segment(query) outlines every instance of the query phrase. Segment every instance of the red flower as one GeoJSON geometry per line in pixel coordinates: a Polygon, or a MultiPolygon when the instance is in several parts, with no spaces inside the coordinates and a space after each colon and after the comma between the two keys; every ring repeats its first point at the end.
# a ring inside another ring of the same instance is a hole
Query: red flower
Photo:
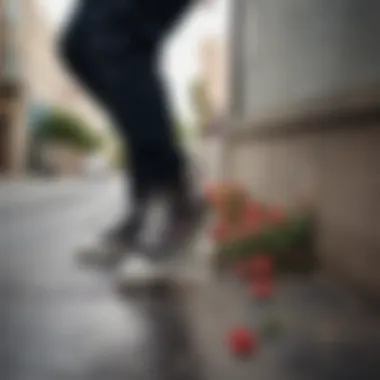
{"type": "Polygon", "coordinates": [[[211,238],[217,242],[225,241],[228,237],[230,232],[228,227],[225,223],[221,222],[218,224],[217,224],[211,232],[211,238]]]}
{"type": "Polygon", "coordinates": [[[245,236],[250,236],[255,235],[259,232],[262,225],[263,220],[263,216],[262,212],[257,204],[250,202],[245,209],[241,221],[241,230],[245,232],[245,236]]]}
{"type": "Polygon", "coordinates": [[[262,226],[260,221],[256,218],[251,218],[245,211],[241,218],[237,222],[233,223],[233,234],[235,238],[239,239],[243,239],[252,237],[257,236],[257,235],[260,231],[261,227],[262,226]]]}
{"type": "Polygon", "coordinates": [[[270,279],[266,279],[265,281],[259,280],[261,281],[254,281],[251,285],[250,289],[251,293],[255,298],[263,300],[264,299],[268,299],[272,297],[274,292],[273,285],[273,281],[270,279]]]}
{"type": "Polygon", "coordinates": [[[266,218],[269,223],[279,224],[285,222],[287,218],[287,216],[284,210],[280,207],[276,207],[269,210],[267,214],[267,218],[266,218]]]}
{"type": "Polygon", "coordinates": [[[261,255],[263,256],[258,256],[248,259],[243,260],[237,263],[235,267],[235,272],[239,277],[244,278],[254,278],[258,279],[261,278],[270,279],[273,274],[273,261],[271,257],[266,255],[261,255]]]}
{"type": "Polygon", "coordinates": [[[261,255],[255,257],[250,260],[250,271],[253,276],[258,277],[271,277],[273,273],[273,258],[268,255],[261,255]]]}
{"type": "Polygon", "coordinates": [[[256,335],[252,331],[245,327],[238,327],[231,330],[228,335],[228,343],[229,349],[234,355],[241,356],[247,356],[251,355],[256,348],[258,343],[256,335]]]}
{"type": "Polygon", "coordinates": [[[247,206],[245,212],[245,219],[247,223],[251,223],[256,224],[260,223],[262,219],[262,213],[261,206],[255,202],[250,202],[247,206]]]}
{"type": "Polygon", "coordinates": [[[243,260],[245,261],[238,262],[235,267],[235,273],[236,273],[238,277],[242,278],[249,277],[250,273],[250,268],[249,263],[247,260],[243,260]]]}

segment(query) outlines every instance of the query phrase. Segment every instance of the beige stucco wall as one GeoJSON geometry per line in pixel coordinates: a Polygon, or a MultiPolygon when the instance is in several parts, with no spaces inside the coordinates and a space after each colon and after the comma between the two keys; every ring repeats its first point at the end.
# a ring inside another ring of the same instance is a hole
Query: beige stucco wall
{"type": "MultiPolygon", "coordinates": [[[[228,46],[227,41],[223,35],[215,35],[211,34],[206,36],[200,45],[199,51],[199,55],[201,70],[205,83],[206,95],[211,107],[211,117],[216,120],[227,112],[228,102],[228,46]]],[[[207,181],[218,180],[222,175],[222,162],[224,147],[224,140],[217,134],[205,134],[198,143],[197,147],[199,160],[202,167],[203,178],[207,181]]]]}
{"type": "Polygon", "coordinates": [[[232,114],[236,122],[231,123],[231,149],[226,159],[228,176],[241,180],[261,199],[290,206],[294,205],[300,197],[309,197],[315,200],[318,220],[318,252],[324,268],[340,276],[357,289],[380,298],[380,116],[378,111],[380,102],[380,52],[378,40],[379,22],[372,16],[380,11],[379,2],[375,0],[347,0],[334,2],[334,7],[317,0],[300,2],[296,0],[271,0],[265,1],[244,0],[233,2],[233,25],[231,39],[233,52],[232,73],[232,114]],[[236,132],[241,124],[246,124],[246,133],[236,132]],[[356,12],[360,8],[360,18],[356,12]]]}
{"type": "Polygon", "coordinates": [[[214,113],[217,115],[226,110],[227,102],[227,86],[228,80],[227,73],[228,75],[227,64],[227,43],[223,37],[210,35],[210,36],[205,37],[201,44],[199,53],[201,70],[205,83],[207,96],[209,100],[214,113]]]}
{"type": "Polygon", "coordinates": [[[18,175],[24,174],[25,168],[25,163],[27,151],[28,141],[28,135],[25,130],[25,124],[26,116],[24,103],[24,99],[21,95],[20,97],[14,100],[12,111],[12,126],[13,132],[11,135],[10,145],[12,148],[10,149],[11,159],[11,165],[10,170],[13,174],[18,175]]]}
{"type": "Polygon", "coordinates": [[[345,129],[336,129],[296,134],[274,138],[248,139],[231,147],[229,152],[227,169],[229,177],[244,182],[257,197],[266,201],[282,204],[291,207],[304,197],[315,200],[318,220],[318,249],[323,267],[338,274],[358,289],[380,298],[380,123],[379,119],[370,125],[363,124],[345,129]]]}
{"type": "Polygon", "coordinates": [[[39,6],[37,0],[29,0],[23,3],[23,27],[21,44],[23,52],[23,73],[28,95],[30,101],[34,100],[40,102],[45,102],[57,105],[84,118],[87,122],[95,128],[101,128],[105,125],[107,120],[104,115],[93,101],[88,96],[82,88],[75,83],[62,65],[56,53],[56,33],[39,6]]]}
{"type": "Polygon", "coordinates": [[[7,115],[9,133],[6,134],[8,140],[5,144],[9,147],[6,168],[2,174],[21,174],[25,168],[28,145],[28,132],[27,117],[28,107],[35,102],[56,105],[80,116],[95,128],[101,128],[106,124],[107,120],[98,108],[76,84],[72,81],[61,66],[55,52],[55,36],[52,28],[46,19],[36,0],[18,0],[18,12],[14,25],[7,25],[3,22],[2,38],[6,37],[7,53],[16,54],[12,57],[15,65],[6,65],[7,69],[4,73],[4,54],[0,63],[1,85],[6,84],[16,88],[11,97],[7,96],[2,102],[1,108],[7,115]]]}
{"type": "Polygon", "coordinates": [[[9,147],[7,151],[6,167],[1,174],[16,175],[23,173],[26,165],[28,146],[28,107],[33,103],[54,105],[80,116],[91,126],[100,129],[108,123],[107,119],[97,106],[87,95],[83,90],[74,83],[61,65],[56,54],[54,31],[43,13],[36,0],[18,0],[18,12],[14,25],[7,25],[2,21],[2,35],[8,47],[4,50],[5,44],[1,45],[1,52],[14,53],[13,60],[15,65],[4,65],[4,54],[1,55],[0,69],[1,85],[10,85],[16,89],[11,96],[1,100],[1,112],[6,113],[8,122],[6,126],[9,130],[6,134],[7,140],[4,144],[9,147]],[[8,68],[5,72],[4,67],[8,68]]]}
{"type": "MultiPolygon", "coordinates": [[[[9,8],[3,8],[2,7],[1,20],[1,35],[0,80],[1,91],[0,102],[0,111],[4,118],[4,123],[2,127],[6,129],[2,135],[3,141],[0,141],[0,147],[3,151],[1,164],[2,168],[1,175],[17,175],[22,174],[24,167],[27,142],[27,135],[25,129],[25,123],[24,90],[17,66],[12,65],[20,56],[18,48],[21,37],[18,20],[9,18],[9,8]]],[[[5,7],[5,2],[2,0],[0,6],[5,7]]]]}

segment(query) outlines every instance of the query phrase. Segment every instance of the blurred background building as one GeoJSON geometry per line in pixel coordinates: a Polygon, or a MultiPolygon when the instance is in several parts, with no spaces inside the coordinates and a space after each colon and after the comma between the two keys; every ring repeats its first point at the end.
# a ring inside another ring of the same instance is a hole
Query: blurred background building
{"type": "Polygon", "coordinates": [[[23,63],[25,72],[25,85],[28,90],[29,97],[28,101],[31,108],[45,105],[56,104],[61,108],[82,116],[88,122],[95,127],[101,128],[104,117],[96,106],[91,100],[71,78],[62,66],[56,53],[55,38],[55,34],[51,24],[43,13],[43,9],[38,4],[37,0],[32,0],[25,2],[19,0],[22,5],[21,14],[24,19],[23,26],[23,48],[24,59],[23,63]]]}
{"type": "Polygon", "coordinates": [[[23,107],[24,92],[19,65],[20,61],[20,51],[19,47],[21,39],[20,32],[20,20],[16,1],[9,1],[1,0],[0,6],[0,90],[0,175],[4,174],[15,173],[22,171],[24,160],[24,154],[26,142],[25,135],[23,107]]]}
{"type": "Polygon", "coordinates": [[[227,36],[223,33],[213,33],[212,31],[205,34],[200,41],[198,51],[198,56],[200,71],[194,82],[191,90],[199,138],[197,147],[203,167],[205,168],[205,176],[208,180],[219,178],[222,174],[222,164],[224,140],[223,139],[223,131],[226,127],[228,113],[229,91],[229,49],[227,36]]]}
{"type": "MultiPolygon", "coordinates": [[[[2,174],[18,174],[25,173],[30,167],[30,151],[33,147],[31,138],[36,121],[45,112],[54,107],[65,110],[71,114],[79,116],[92,128],[100,130],[106,125],[107,120],[91,100],[68,76],[60,65],[56,55],[55,42],[53,29],[35,0],[2,0],[1,24],[2,28],[1,63],[1,94],[2,114],[1,145],[1,160],[2,174]]],[[[62,172],[71,171],[74,152],[62,154],[62,148],[57,155],[62,172]]]]}
{"type": "Polygon", "coordinates": [[[199,49],[199,59],[201,70],[201,74],[195,85],[194,101],[199,110],[199,123],[202,124],[202,133],[207,135],[211,133],[215,130],[215,125],[219,122],[226,116],[227,106],[227,48],[226,40],[219,36],[210,35],[206,35],[204,39],[200,42],[199,49]]]}

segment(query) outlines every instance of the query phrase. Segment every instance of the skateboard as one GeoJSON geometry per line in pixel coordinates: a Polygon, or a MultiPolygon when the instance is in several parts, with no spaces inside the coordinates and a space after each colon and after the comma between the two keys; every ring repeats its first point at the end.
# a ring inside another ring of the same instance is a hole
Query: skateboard
{"type": "Polygon", "coordinates": [[[163,286],[191,288],[200,284],[206,280],[209,274],[209,268],[207,259],[210,248],[210,244],[206,233],[207,218],[205,218],[186,241],[180,247],[167,257],[163,257],[157,260],[149,260],[149,257],[137,251],[129,253],[125,262],[120,265],[115,276],[116,283],[119,291],[126,292],[139,289],[159,287],[163,286]],[[145,260],[148,260],[150,266],[145,266],[145,260]]]}

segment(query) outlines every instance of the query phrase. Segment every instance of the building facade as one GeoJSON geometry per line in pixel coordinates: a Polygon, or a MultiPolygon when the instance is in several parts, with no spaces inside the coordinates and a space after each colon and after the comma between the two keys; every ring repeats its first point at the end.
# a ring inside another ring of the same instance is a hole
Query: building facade
{"type": "Polygon", "coordinates": [[[1,174],[20,174],[26,171],[28,156],[28,143],[32,125],[32,119],[40,110],[53,105],[82,117],[87,123],[95,128],[102,128],[107,121],[99,109],[83,91],[70,78],[62,67],[56,55],[54,30],[47,20],[36,0],[1,0],[1,38],[0,77],[1,101],[0,160],[1,174]]]}
{"type": "Polygon", "coordinates": [[[314,200],[318,217],[318,250],[321,264],[364,293],[380,298],[380,278],[378,267],[380,260],[380,123],[380,25],[376,16],[380,11],[380,4],[375,0],[337,0],[333,2],[284,0],[243,0],[233,2],[232,55],[231,85],[232,91],[231,116],[233,120],[228,140],[226,176],[246,182],[256,195],[267,201],[293,206],[301,196],[314,200]]]}
{"type": "Polygon", "coordinates": [[[19,4],[17,0],[0,0],[0,66],[0,175],[20,173],[22,171],[26,141],[26,137],[24,131],[24,108],[23,104],[24,96],[24,87],[22,81],[19,63],[21,58],[21,53],[19,48],[19,44],[21,39],[20,31],[19,4]]]}
{"type": "Polygon", "coordinates": [[[223,145],[222,131],[226,120],[226,113],[228,109],[228,59],[227,40],[221,34],[210,33],[204,37],[199,46],[200,76],[196,85],[194,96],[194,104],[198,105],[199,125],[201,138],[197,149],[200,155],[204,169],[204,176],[206,180],[213,180],[221,177],[223,145]]]}
{"type": "Polygon", "coordinates": [[[224,113],[227,107],[227,50],[226,41],[222,38],[218,36],[209,36],[211,37],[206,37],[200,45],[200,63],[205,89],[205,94],[211,109],[211,117],[217,117],[224,113]]]}
{"type": "Polygon", "coordinates": [[[43,104],[56,105],[82,117],[91,125],[95,128],[103,126],[104,117],[97,107],[86,94],[71,78],[65,70],[56,54],[56,32],[51,23],[47,20],[42,8],[38,6],[37,0],[30,0],[23,3],[23,36],[22,47],[24,54],[24,77],[25,85],[28,90],[28,100],[30,106],[43,104]]]}

